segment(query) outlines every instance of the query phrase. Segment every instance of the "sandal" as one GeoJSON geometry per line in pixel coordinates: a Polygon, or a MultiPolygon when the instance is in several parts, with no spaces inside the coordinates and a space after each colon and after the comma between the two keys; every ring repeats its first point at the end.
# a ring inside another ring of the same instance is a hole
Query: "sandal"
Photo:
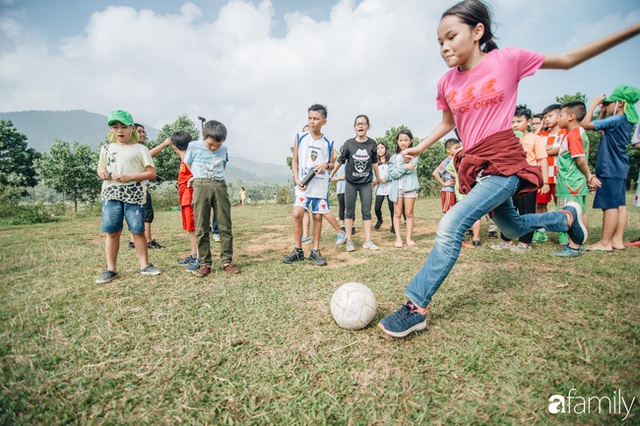
{"type": "Polygon", "coordinates": [[[228,263],[223,266],[223,270],[228,273],[231,274],[240,274],[240,270],[234,265],[232,263],[228,263]]]}

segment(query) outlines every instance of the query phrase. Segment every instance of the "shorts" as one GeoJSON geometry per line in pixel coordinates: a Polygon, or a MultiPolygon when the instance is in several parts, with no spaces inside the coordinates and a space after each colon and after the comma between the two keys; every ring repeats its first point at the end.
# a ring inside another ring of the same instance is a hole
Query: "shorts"
{"type": "Polygon", "coordinates": [[[455,192],[453,192],[441,191],[442,212],[445,213],[456,203],[456,199],[455,192]]]}
{"type": "Polygon", "coordinates": [[[572,201],[578,203],[582,208],[583,213],[587,212],[586,211],[586,196],[559,196],[557,205],[558,209],[562,209],[568,202],[572,201]]]}
{"type": "MultiPolygon", "coordinates": [[[[181,206],[182,223],[183,229],[189,232],[196,230],[195,223],[193,207],[191,205],[181,206]]],[[[215,221],[215,216],[214,219],[215,221]]]]}
{"type": "Polygon", "coordinates": [[[326,214],[330,212],[330,208],[329,201],[325,198],[313,198],[300,196],[296,196],[294,204],[294,207],[302,207],[306,210],[312,213],[317,214],[326,214]]]}
{"type": "Polygon", "coordinates": [[[593,204],[593,208],[605,210],[612,209],[616,209],[621,206],[626,206],[626,179],[618,178],[606,178],[602,177],[598,179],[601,181],[602,186],[596,190],[593,204]]]}
{"type": "Polygon", "coordinates": [[[416,199],[418,197],[418,193],[417,191],[413,191],[405,192],[401,189],[398,189],[398,198],[412,199],[416,199]]]}
{"type": "Polygon", "coordinates": [[[122,231],[123,227],[123,219],[126,219],[129,231],[134,234],[143,234],[145,230],[144,217],[145,212],[143,205],[133,204],[115,200],[102,200],[102,221],[101,232],[110,233],[114,233],[122,231]]]}
{"type": "Polygon", "coordinates": [[[152,223],[154,219],[154,211],[153,209],[151,197],[149,192],[147,189],[146,196],[146,202],[143,206],[145,210],[144,211],[144,222],[147,223],[152,223]]]}
{"type": "Polygon", "coordinates": [[[536,203],[540,205],[544,205],[548,204],[551,200],[553,198],[555,204],[557,205],[558,203],[558,198],[556,194],[556,185],[554,184],[550,184],[549,183],[550,191],[545,194],[541,194],[540,192],[537,192],[536,201],[536,203]]]}

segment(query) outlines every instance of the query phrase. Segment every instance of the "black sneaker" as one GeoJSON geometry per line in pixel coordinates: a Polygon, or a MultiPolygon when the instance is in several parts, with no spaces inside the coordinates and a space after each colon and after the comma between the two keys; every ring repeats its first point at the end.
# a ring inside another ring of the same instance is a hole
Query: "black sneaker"
{"type": "Polygon", "coordinates": [[[326,259],[322,257],[319,250],[311,250],[309,257],[309,260],[313,261],[317,266],[323,266],[327,264],[326,259]]]}
{"type": "Polygon", "coordinates": [[[474,247],[478,247],[481,246],[481,241],[479,240],[473,240],[472,243],[474,247]]]}
{"type": "Polygon", "coordinates": [[[427,323],[427,315],[420,313],[415,305],[408,300],[398,311],[382,319],[378,325],[380,329],[387,334],[397,338],[403,338],[415,331],[426,329],[427,323]]]}
{"type": "Polygon", "coordinates": [[[129,249],[135,249],[135,245],[134,243],[130,241],[128,244],[129,249]]]}
{"type": "Polygon", "coordinates": [[[298,248],[294,248],[294,250],[288,255],[283,257],[283,262],[287,264],[291,264],[297,261],[301,261],[305,259],[303,250],[298,248]]]}
{"type": "Polygon", "coordinates": [[[377,231],[381,226],[383,222],[382,220],[377,220],[377,221],[374,227],[377,231]]]}
{"type": "Polygon", "coordinates": [[[354,235],[356,233],[356,229],[355,226],[352,226],[352,230],[351,234],[354,235]]]}
{"type": "Polygon", "coordinates": [[[158,243],[157,243],[155,239],[152,239],[151,242],[148,243],[148,248],[151,249],[161,249],[166,247],[162,245],[158,243]]]}
{"type": "Polygon", "coordinates": [[[104,284],[108,283],[112,281],[118,277],[118,273],[110,270],[106,270],[102,272],[102,274],[95,280],[96,284],[104,284]]]}
{"type": "Polygon", "coordinates": [[[497,231],[489,231],[488,234],[488,238],[492,239],[496,239],[498,238],[498,234],[497,231]]]}
{"type": "Polygon", "coordinates": [[[390,233],[393,234],[395,234],[395,230],[393,226],[390,228],[390,233]]]}

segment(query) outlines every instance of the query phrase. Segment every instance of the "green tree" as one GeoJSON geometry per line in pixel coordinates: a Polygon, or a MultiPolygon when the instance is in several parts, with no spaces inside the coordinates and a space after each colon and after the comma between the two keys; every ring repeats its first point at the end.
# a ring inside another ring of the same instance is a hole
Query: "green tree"
{"type": "MultiPolygon", "coordinates": [[[[154,162],[158,177],[162,180],[177,180],[180,162],[180,157],[171,149],[165,149],[154,158],[154,162]]],[[[149,142],[150,148],[157,146],[177,131],[185,131],[191,135],[194,140],[199,140],[200,133],[194,122],[189,119],[187,115],[180,115],[172,124],[163,126],[159,133],[155,142],[149,142]]]]}
{"type": "Polygon", "coordinates": [[[12,194],[11,197],[19,195],[26,195],[26,188],[35,186],[38,182],[35,161],[39,158],[40,154],[32,148],[28,147],[27,141],[27,137],[16,130],[10,120],[0,120],[0,190],[5,194],[12,194]]]}
{"type": "Polygon", "coordinates": [[[44,184],[49,187],[63,194],[63,198],[71,199],[74,203],[75,211],[78,212],[78,202],[95,201],[100,194],[101,182],[96,173],[98,158],[98,154],[92,151],[88,145],[80,145],[75,141],[72,146],[67,141],[56,140],[48,153],[43,154],[41,158],[36,162],[44,184]]]}

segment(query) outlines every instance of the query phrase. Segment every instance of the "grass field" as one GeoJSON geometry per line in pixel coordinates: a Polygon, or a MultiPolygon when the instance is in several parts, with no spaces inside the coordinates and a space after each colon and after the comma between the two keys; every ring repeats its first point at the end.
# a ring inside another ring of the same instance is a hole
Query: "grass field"
{"type": "MultiPolygon", "coordinates": [[[[403,289],[424,262],[433,245],[440,199],[419,199],[416,208],[418,246],[395,250],[387,222],[373,235],[380,252],[361,250],[361,228],[355,236],[356,252],[348,254],[334,244],[334,233],[325,224],[321,250],[330,264],[320,269],[309,262],[285,266],[280,258],[292,250],[290,206],[233,207],[235,253],[241,276],[227,276],[216,263],[216,273],[199,281],[175,264],[188,253],[179,212],[155,212],[154,237],[169,248],[151,251],[151,260],[164,271],[159,277],[139,277],[135,255],[123,238],[118,265],[121,277],[106,286],[93,283],[104,267],[104,243],[99,218],[79,219],[51,224],[0,228],[0,385],[0,424],[395,424],[619,424],[627,413],[617,402],[636,398],[626,424],[640,424],[640,247],[609,254],[588,253],[577,259],[559,259],[548,255],[557,247],[553,241],[538,245],[526,256],[489,250],[486,238],[481,248],[463,251],[456,266],[432,301],[429,328],[401,341],[384,337],[375,325],[404,301],[403,289]],[[347,280],[366,283],[376,295],[380,309],[371,325],[360,331],[345,331],[333,323],[328,304],[334,290],[347,280]],[[549,397],[556,394],[568,396],[572,388],[571,413],[549,414],[549,397]],[[596,403],[579,407],[579,397],[609,397],[617,405],[604,404],[600,413],[596,403]]],[[[640,237],[640,209],[631,207],[627,237],[640,237]]],[[[589,210],[591,243],[600,237],[601,212],[589,210]]]]}

